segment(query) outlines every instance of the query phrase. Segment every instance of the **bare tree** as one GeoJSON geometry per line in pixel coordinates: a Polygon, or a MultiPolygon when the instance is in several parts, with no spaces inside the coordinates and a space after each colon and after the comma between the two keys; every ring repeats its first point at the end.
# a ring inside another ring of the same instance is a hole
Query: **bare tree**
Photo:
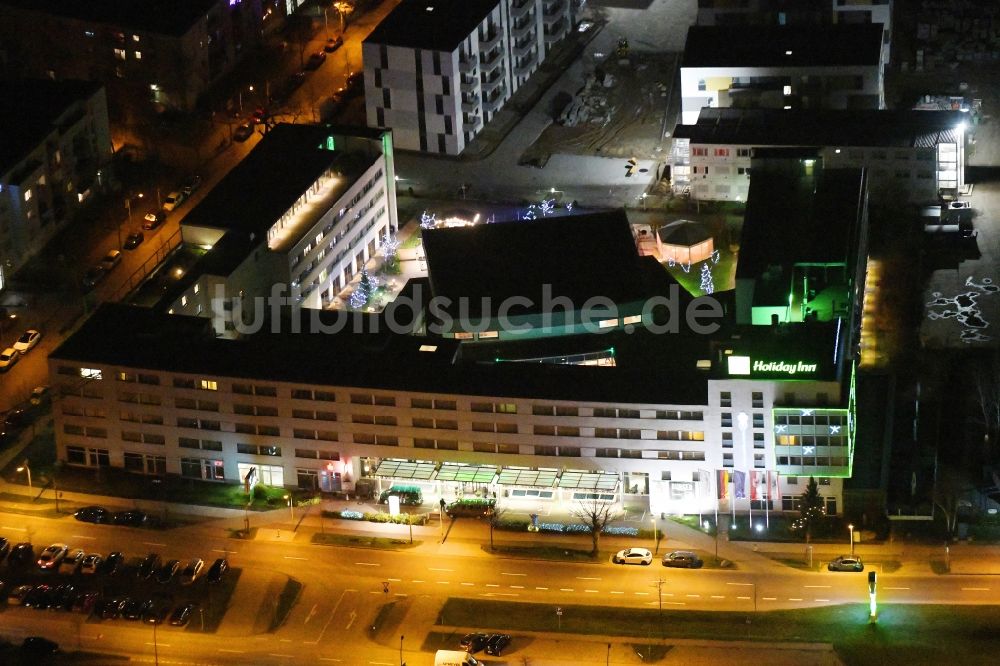
{"type": "Polygon", "coordinates": [[[950,536],[954,534],[957,524],[958,511],[962,504],[962,497],[971,486],[956,470],[940,465],[936,476],[932,498],[933,503],[944,515],[947,535],[950,536]]]}
{"type": "Polygon", "coordinates": [[[994,354],[989,362],[982,365],[975,370],[973,377],[975,403],[978,408],[977,418],[981,423],[984,429],[983,436],[983,451],[987,459],[992,460],[994,456],[993,449],[996,437],[1000,432],[1000,354],[994,354]]]}
{"type": "Polygon", "coordinates": [[[508,512],[507,508],[494,504],[489,509],[486,515],[490,531],[490,549],[494,551],[494,532],[499,526],[508,512]]]}
{"type": "Polygon", "coordinates": [[[603,530],[608,524],[619,517],[619,513],[612,504],[602,501],[595,497],[590,500],[580,500],[575,507],[571,510],[571,514],[582,524],[590,529],[592,544],[591,556],[598,556],[600,539],[603,530]]]}

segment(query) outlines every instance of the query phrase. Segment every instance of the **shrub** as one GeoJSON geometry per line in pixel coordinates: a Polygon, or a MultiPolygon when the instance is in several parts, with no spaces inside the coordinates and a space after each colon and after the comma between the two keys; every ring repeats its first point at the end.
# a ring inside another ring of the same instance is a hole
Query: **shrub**
{"type": "Polygon", "coordinates": [[[258,484],[253,487],[253,498],[256,500],[265,500],[268,496],[267,489],[262,484],[258,484]]]}
{"type": "Polygon", "coordinates": [[[510,531],[527,531],[528,526],[531,524],[529,519],[506,518],[499,521],[495,527],[495,529],[510,531]]]}

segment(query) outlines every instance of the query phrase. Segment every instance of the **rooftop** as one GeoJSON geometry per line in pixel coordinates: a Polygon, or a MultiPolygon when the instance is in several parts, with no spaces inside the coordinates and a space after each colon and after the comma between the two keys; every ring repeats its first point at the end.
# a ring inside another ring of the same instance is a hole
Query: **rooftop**
{"type": "Polygon", "coordinates": [[[553,310],[552,299],[566,297],[578,308],[595,296],[605,297],[618,304],[635,302],[657,292],[663,284],[654,284],[658,273],[663,280],[669,279],[666,271],[655,265],[656,271],[649,271],[638,253],[625,210],[598,213],[429,230],[423,232],[423,241],[433,296],[448,298],[452,304],[467,300],[470,314],[482,314],[484,299],[494,308],[508,298],[529,298],[532,304],[518,309],[526,314],[553,310]]]}
{"type": "Polygon", "coordinates": [[[218,0],[58,0],[2,0],[1,4],[68,18],[123,27],[139,31],[178,36],[185,33],[214,6],[218,4],[218,0]]]}
{"type": "Polygon", "coordinates": [[[93,82],[38,80],[0,81],[0,127],[7,128],[4,134],[4,140],[0,142],[0,176],[6,173],[57,128],[58,121],[71,105],[89,99],[101,88],[101,84],[93,82]]]}
{"type": "Polygon", "coordinates": [[[374,29],[364,41],[370,43],[443,52],[452,52],[479,26],[490,12],[499,5],[499,0],[404,0],[374,29]]]}
{"type": "Polygon", "coordinates": [[[876,65],[880,62],[882,50],[883,26],[879,24],[799,25],[786,25],[691,26],[688,30],[682,67],[826,67],[876,65]]]}
{"type": "Polygon", "coordinates": [[[339,176],[328,184],[319,195],[298,213],[304,217],[275,248],[279,250],[299,240],[294,231],[308,229],[379,156],[373,147],[382,145],[373,139],[382,135],[363,128],[349,129],[323,125],[278,124],[269,131],[243,160],[235,166],[183,220],[184,225],[237,230],[249,235],[258,242],[263,242],[272,227],[322,175],[329,171],[339,176]],[[346,149],[338,139],[346,130],[353,136],[372,139],[368,151],[346,149]]]}
{"type": "Polygon", "coordinates": [[[957,111],[872,110],[843,110],[702,108],[696,124],[675,126],[674,138],[686,138],[696,144],[716,144],[770,146],[932,147],[940,143],[957,142],[959,124],[967,120],[967,115],[957,111]]]}

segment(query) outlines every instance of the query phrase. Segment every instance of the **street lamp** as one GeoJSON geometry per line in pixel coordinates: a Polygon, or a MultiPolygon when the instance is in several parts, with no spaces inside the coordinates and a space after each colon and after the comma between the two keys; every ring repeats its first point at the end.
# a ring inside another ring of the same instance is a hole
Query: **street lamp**
{"type": "Polygon", "coordinates": [[[286,494],[282,497],[287,501],[290,512],[290,518],[294,524],[294,512],[292,496],[290,494],[286,494]]]}
{"type": "Polygon", "coordinates": [[[399,655],[400,666],[405,666],[405,662],[403,660],[402,649],[403,651],[403,643],[405,636],[401,634],[400,638],[400,642],[399,655]]]}
{"type": "Polygon", "coordinates": [[[333,3],[333,7],[337,10],[340,17],[341,29],[341,34],[345,33],[345,16],[354,12],[354,6],[347,2],[340,1],[333,3]]]}
{"type": "Polygon", "coordinates": [[[850,553],[852,557],[854,554],[854,540],[853,536],[854,528],[853,524],[849,524],[848,527],[850,535],[850,549],[851,547],[850,553]]]}
{"type": "Polygon", "coordinates": [[[658,551],[658,547],[657,530],[656,519],[654,515],[651,520],[653,527],[654,549],[654,555],[658,551]]]}
{"type": "MultiPolygon", "coordinates": [[[[243,91],[242,86],[238,93],[238,102],[239,112],[242,117],[243,111],[243,91]]],[[[248,85],[248,92],[251,93],[255,90],[253,85],[248,85]]]]}
{"type": "MultiPolygon", "coordinates": [[[[131,202],[134,197],[140,199],[145,196],[141,192],[135,195],[130,195],[125,198],[125,205],[127,212],[127,220],[131,229],[132,223],[132,215],[131,202]]],[[[121,249],[122,245],[121,234],[121,223],[118,226],[118,249],[121,249]]]]}
{"type": "Polygon", "coordinates": [[[16,468],[16,472],[25,472],[27,476],[28,485],[30,491],[32,488],[32,481],[31,472],[28,459],[25,459],[22,464],[16,468]]]}

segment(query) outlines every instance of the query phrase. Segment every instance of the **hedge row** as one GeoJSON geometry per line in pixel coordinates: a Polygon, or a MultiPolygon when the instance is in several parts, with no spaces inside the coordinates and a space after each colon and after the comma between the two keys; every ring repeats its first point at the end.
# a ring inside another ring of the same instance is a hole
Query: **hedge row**
{"type": "Polygon", "coordinates": [[[424,525],[427,521],[427,516],[422,514],[413,514],[401,513],[395,516],[389,514],[384,512],[360,512],[351,510],[335,511],[330,511],[324,510],[322,513],[324,517],[329,518],[372,522],[377,523],[390,523],[401,524],[424,525]]]}

